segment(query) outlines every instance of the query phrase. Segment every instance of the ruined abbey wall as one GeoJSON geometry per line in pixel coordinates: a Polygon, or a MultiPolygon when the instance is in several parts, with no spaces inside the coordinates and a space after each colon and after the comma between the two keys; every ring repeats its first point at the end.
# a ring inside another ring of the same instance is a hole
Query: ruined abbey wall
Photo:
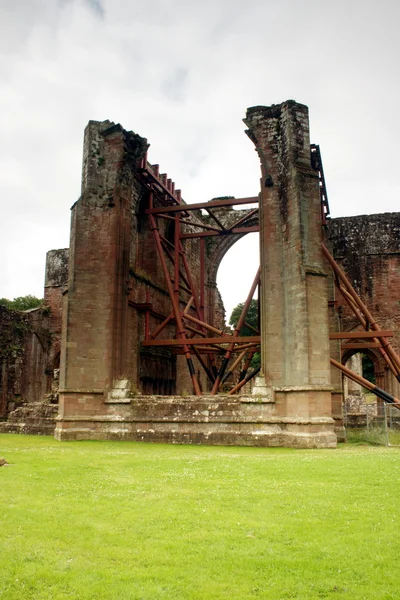
{"type": "Polygon", "coordinates": [[[0,305],[0,417],[4,417],[23,404],[39,402],[46,398],[50,401],[57,402],[58,377],[59,373],[62,320],[62,294],[68,284],[68,249],[48,251],[46,258],[46,265],[44,295],[44,301],[42,306],[24,312],[12,311],[0,305]]]}
{"type": "Polygon", "coordinates": [[[0,417],[4,417],[10,412],[22,404],[38,401],[51,392],[53,374],[51,362],[52,331],[48,308],[37,308],[22,313],[0,306],[0,337],[1,341],[0,356],[0,417]]]}
{"type": "MultiPolygon", "coordinates": [[[[172,312],[164,276],[146,211],[148,204],[148,193],[137,177],[138,162],[147,148],[146,140],[108,122],[90,122],[85,134],[82,185],[82,195],[72,208],[70,259],[68,287],[64,295],[64,326],[60,387],[62,399],[65,390],[77,396],[85,389],[88,393],[87,404],[100,411],[108,410],[97,397],[105,392],[112,399],[132,392],[152,394],[191,393],[191,379],[180,356],[168,348],[140,348],[140,342],[145,337],[145,326],[152,332],[172,312]]],[[[189,239],[184,242],[195,287],[199,287],[199,240],[189,239]]],[[[208,281],[208,306],[213,305],[213,319],[215,326],[223,328],[223,307],[214,282],[208,281]]],[[[174,221],[162,220],[159,233],[171,246],[174,241],[174,221]]],[[[194,359],[202,390],[207,390],[207,383],[194,359]]],[[[175,325],[168,325],[161,336],[168,337],[175,336],[175,325]]],[[[187,301],[187,296],[181,291],[180,300],[182,311],[187,301]]],[[[74,400],[69,397],[69,410],[75,410],[74,400]]],[[[203,219],[199,212],[194,218],[203,219]]]]}
{"type": "MultiPolygon", "coordinates": [[[[398,354],[400,354],[400,213],[383,213],[385,214],[365,215],[332,219],[328,223],[328,234],[335,259],[344,270],[352,284],[371,312],[381,329],[392,330],[394,334],[390,341],[398,354]]],[[[374,364],[377,377],[377,385],[397,397],[400,395],[400,384],[390,372],[377,349],[369,349],[364,352],[370,356],[374,364]]],[[[339,293],[336,293],[335,299],[340,320],[340,330],[345,331],[354,331],[360,328],[359,322],[339,293]]],[[[356,351],[342,350],[342,361],[346,362],[356,351]]]]}
{"type": "MultiPolygon", "coordinates": [[[[191,400],[192,382],[183,353],[175,348],[140,345],[171,313],[171,303],[148,216],[149,194],[137,169],[148,148],[147,140],[108,121],[90,121],[85,132],[81,198],[72,206],[70,249],[50,251],[47,256],[44,307],[23,314],[0,311],[0,324],[18,350],[0,357],[0,418],[5,416],[20,403],[59,397],[58,439],[125,437],[162,441],[209,441],[213,443],[254,443],[278,445],[335,445],[332,416],[338,433],[341,427],[342,375],[329,367],[329,355],[344,363],[352,353],[341,349],[340,341],[329,341],[329,331],[355,331],[359,325],[335,290],[328,266],[321,256],[321,241],[323,237],[382,328],[394,330],[393,346],[400,351],[399,293],[400,285],[400,213],[331,219],[322,227],[318,176],[310,160],[307,107],[290,101],[277,107],[256,107],[249,110],[245,120],[261,161],[260,228],[262,264],[262,321],[263,369],[267,385],[262,401],[243,398],[233,402],[207,397],[191,400]],[[9,325],[16,322],[16,333],[9,325]]],[[[217,269],[224,255],[243,234],[207,238],[205,245],[205,313],[207,322],[222,330],[225,326],[225,311],[216,284],[217,269]]],[[[200,239],[183,239],[194,286],[200,288],[200,239]]],[[[376,349],[372,351],[379,386],[399,396],[399,385],[389,373],[376,349]]],[[[167,248],[175,243],[175,221],[169,217],[158,220],[159,231],[167,248]]],[[[225,207],[213,211],[227,229],[247,212],[225,207]]],[[[192,360],[203,394],[211,388],[196,357],[192,360]]],[[[159,337],[173,339],[177,330],[173,319],[159,337]]],[[[209,215],[195,210],[193,218],[208,226],[213,224],[209,215]]],[[[189,299],[183,283],[178,296],[180,310],[184,309],[189,299]]],[[[158,172],[158,166],[147,164],[149,172],[158,172]]],[[[249,225],[258,223],[259,214],[254,214],[249,225]]],[[[172,265],[167,256],[167,267],[173,277],[172,265]]]]}

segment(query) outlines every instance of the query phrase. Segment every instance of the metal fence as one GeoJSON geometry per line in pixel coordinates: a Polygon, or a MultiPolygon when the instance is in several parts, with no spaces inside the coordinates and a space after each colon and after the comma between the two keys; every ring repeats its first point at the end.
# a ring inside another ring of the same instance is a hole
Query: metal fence
{"type": "Polygon", "coordinates": [[[385,425],[386,445],[393,447],[400,447],[400,410],[390,404],[385,404],[384,408],[385,410],[385,425]]]}
{"type": "Polygon", "coordinates": [[[354,439],[377,445],[385,445],[389,447],[400,447],[400,410],[396,408],[393,404],[386,403],[380,406],[379,413],[368,410],[368,405],[359,404],[358,408],[359,412],[346,412],[344,405],[343,409],[343,418],[345,427],[349,435],[354,439]]]}

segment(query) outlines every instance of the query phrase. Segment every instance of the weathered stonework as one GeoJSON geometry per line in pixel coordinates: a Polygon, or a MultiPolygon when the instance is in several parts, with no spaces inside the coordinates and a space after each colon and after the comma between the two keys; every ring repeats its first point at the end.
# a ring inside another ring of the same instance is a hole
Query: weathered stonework
{"type": "MultiPolygon", "coordinates": [[[[345,363],[351,354],[341,351],[340,341],[329,341],[329,331],[351,331],[359,327],[345,305],[336,297],[329,268],[322,257],[321,242],[324,238],[383,328],[395,330],[394,346],[399,350],[400,213],[328,220],[327,226],[322,226],[318,176],[311,163],[307,107],[290,101],[277,106],[249,108],[246,118],[249,138],[255,143],[261,164],[260,220],[262,373],[251,394],[209,396],[210,386],[195,356],[193,362],[204,397],[191,396],[192,384],[183,356],[165,347],[142,347],[146,323],[153,331],[171,312],[169,297],[145,209],[148,192],[137,175],[138,165],[148,145],[145,139],[110,122],[89,122],[85,133],[81,197],[72,207],[70,249],[49,251],[46,261],[45,308],[9,317],[13,323],[29,323],[29,334],[18,341],[21,351],[0,366],[7,375],[0,380],[0,417],[9,416],[0,431],[48,433],[54,426],[54,410],[50,402],[60,400],[55,432],[56,439],[124,439],[165,442],[333,448],[344,436],[342,413],[342,379],[339,371],[330,369],[329,356],[345,363]],[[18,408],[18,398],[25,404],[18,408]]],[[[216,285],[217,268],[226,252],[243,234],[206,239],[205,310],[207,321],[223,331],[226,313],[216,285]]],[[[378,385],[395,394],[399,384],[390,376],[377,353],[372,353],[378,385]]],[[[184,242],[196,288],[199,284],[199,239],[188,239],[184,242]]],[[[247,212],[220,207],[213,212],[227,229],[247,212]]],[[[165,240],[174,241],[173,221],[163,221],[159,229],[165,240]]],[[[210,217],[195,211],[192,218],[210,226],[210,217]]],[[[163,335],[174,338],[175,324],[166,326],[163,335]]],[[[185,303],[180,296],[179,305],[183,311],[185,303]]],[[[250,224],[259,222],[256,214],[250,224]]]]}
{"type": "Polygon", "coordinates": [[[58,404],[58,377],[60,362],[60,347],[62,312],[62,291],[66,288],[68,277],[68,249],[52,251],[47,252],[44,298],[43,306],[23,312],[9,310],[0,306],[0,418],[7,418],[8,424],[0,423],[0,431],[26,431],[25,422],[29,423],[29,432],[48,433],[54,425],[56,406],[49,408],[49,403],[58,404]],[[16,423],[20,419],[20,428],[16,423]],[[29,413],[26,421],[24,417],[29,413]]]}
{"type": "Polygon", "coordinates": [[[16,311],[12,311],[0,305],[0,414],[0,418],[5,417],[14,406],[17,398],[20,394],[21,388],[21,370],[24,352],[26,332],[28,331],[28,322],[26,316],[16,311]]]}
{"type": "Polygon", "coordinates": [[[147,396],[133,397],[130,403],[123,406],[115,403],[106,414],[87,417],[83,415],[64,417],[60,428],[60,418],[55,432],[55,438],[63,440],[80,439],[120,439],[151,442],[253,446],[284,446],[318,448],[336,446],[336,438],[330,433],[331,419],[321,419],[298,417],[283,417],[276,415],[273,401],[251,397],[236,397],[220,395],[199,397],[193,396],[183,397],[147,396]],[[310,429],[316,432],[313,436],[308,435],[310,429]]]}
{"type": "Polygon", "coordinates": [[[55,425],[58,409],[57,405],[44,402],[27,403],[11,412],[6,422],[0,422],[0,433],[14,433],[23,434],[50,435],[54,434],[55,425]]]}
{"type": "MultiPolygon", "coordinates": [[[[275,391],[278,413],[287,417],[324,418],[329,422],[331,435],[335,439],[331,402],[331,386],[329,353],[328,285],[321,248],[322,236],[321,210],[318,177],[311,163],[307,107],[288,100],[280,106],[250,108],[244,121],[249,128],[247,133],[255,145],[261,162],[260,234],[261,274],[262,286],[261,311],[262,366],[267,386],[275,391]]],[[[315,429],[310,425],[302,434],[314,436],[315,429]]]]}
{"type": "Polygon", "coordinates": [[[0,305],[0,417],[5,417],[13,410],[23,404],[36,401],[51,391],[53,372],[51,361],[54,334],[48,307],[41,307],[22,312],[8,310],[0,305]]]}
{"type": "MultiPolygon", "coordinates": [[[[328,237],[336,260],[346,272],[354,287],[374,316],[381,329],[392,330],[394,334],[391,343],[396,352],[400,355],[400,213],[386,213],[374,215],[365,215],[332,219],[328,223],[328,237]]],[[[396,397],[400,396],[400,384],[389,370],[376,348],[363,351],[373,361],[377,385],[396,397]]],[[[360,327],[358,321],[338,294],[336,299],[341,331],[357,331],[360,327]]],[[[343,351],[341,358],[343,365],[357,351],[343,351]]]]}

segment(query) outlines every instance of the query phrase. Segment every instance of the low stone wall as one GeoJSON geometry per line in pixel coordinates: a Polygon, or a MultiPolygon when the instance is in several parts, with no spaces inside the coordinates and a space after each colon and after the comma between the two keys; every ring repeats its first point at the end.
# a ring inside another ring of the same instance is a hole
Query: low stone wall
{"type": "Polygon", "coordinates": [[[377,416],[378,412],[378,405],[377,401],[369,403],[366,402],[365,395],[361,394],[362,395],[351,395],[346,398],[344,406],[344,415],[350,416],[351,415],[359,415],[357,414],[367,415],[370,417],[377,416]]]}
{"type": "Polygon", "coordinates": [[[0,433],[36,434],[39,435],[53,435],[55,429],[58,410],[58,406],[56,405],[43,402],[39,403],[31,403],[18,408],[8,415],[8,420],[0,423],[0,433]]]}
{"type": "Polygon", "coordinates": [[[136,396],[122,403],[107,401],[108,409],[106,414],[91,415],[77,414],[58,416],[55,434],[56,439],[63,441],[74,440],[126,440],[167,443],[252,446],[282,446],[300,448],[336,448],[336,436],[334,432],[334,421],[329,417],[286,417],[275,415],[275,402],[268,398],[249,396],[236,397],[220,395],[195,397],[136,396]]]}

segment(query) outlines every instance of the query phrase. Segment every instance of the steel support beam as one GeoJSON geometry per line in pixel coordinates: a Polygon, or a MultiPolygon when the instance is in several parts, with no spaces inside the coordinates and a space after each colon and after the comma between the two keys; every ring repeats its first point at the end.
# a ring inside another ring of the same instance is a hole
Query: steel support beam
{"type": "Polygon", "coordinates": [[[229,206],[234,206],[247,204],[258,203],[259,199],[257,195],[256,197],[252,197],[235,199],[234,198],[221,200],[217,200],[201,203],[187,204],[176,206],[167,206],[147,209],[145,214],[158,214],[180,212],[188,212],[194,210],[199,210],[204,209],[204,210],[229,206]]]}

